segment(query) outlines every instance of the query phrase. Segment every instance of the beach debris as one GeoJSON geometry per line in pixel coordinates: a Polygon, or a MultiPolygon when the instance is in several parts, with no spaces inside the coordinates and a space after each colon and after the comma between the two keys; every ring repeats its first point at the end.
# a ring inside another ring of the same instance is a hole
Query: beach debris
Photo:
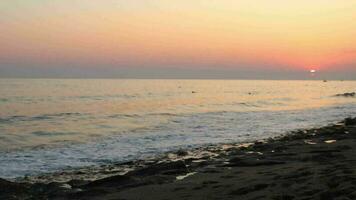
{"type": "Polygon", "coordinates": [[[176,179],[177,180],[179,181],[184,179],[197,173],[198,172],[190,172],[192,173],[188,173],[185,175],[177,176],[176,179]]]}
{"type": "Polygon", "coordinates": [[[311,145],[314,145],[318,143],[311,141],[313,140],[304,140],[304,143],[311,145]]]}
{"type": "Polygon", "coordinates": [[[324,143],[331,144],[336,142],[336,140],[327,140],[323,142],[326,142],[324,143]]]}
{"type": "Polygon", "coordinates": [[[177,156],[187,156],[189,153],[186,151],[182,149],[180,149],[176,152],[177,156]]]}

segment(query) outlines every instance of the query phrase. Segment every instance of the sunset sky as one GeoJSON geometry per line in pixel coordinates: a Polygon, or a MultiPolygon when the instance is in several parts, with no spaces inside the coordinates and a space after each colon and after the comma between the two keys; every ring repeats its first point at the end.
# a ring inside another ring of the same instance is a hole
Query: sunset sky
{"type": "Polygon", "coordinates": [[[1,0],[0,5],[0,77],[86,77],[99,78],[104,77],[185,78],[313,78],[317,75],[321,78],[356,79],[356,1],[348,0],[300,0],[296,1],[276,0],[25,0],[1,0]],[[310,70],[316,70],[315,75],[310,75],[310,70]]]}

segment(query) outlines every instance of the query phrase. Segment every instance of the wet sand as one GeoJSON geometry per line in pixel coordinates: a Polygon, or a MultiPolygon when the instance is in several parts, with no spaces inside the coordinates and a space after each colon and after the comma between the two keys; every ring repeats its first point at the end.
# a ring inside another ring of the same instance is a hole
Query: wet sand
{"type": "MultiPolygon", "coordinates": [[[[100,173],[108,172],[106,177],[98,180],[79,180],[87,176],[90,170],[84,172],[58,173],[52,176],[53,180],[61,180],[60,176],[66,177],[65,182],[38,183],[16,183],[0,179],[0,199],[90,199],[97,200],[108,199],[113,200],[150,199],[190,199],[194,200],[205,199],[243,199],[252,200],[263,199],[286,200],[297,200],[318,199],[323,200],[340,199],[356,199],[356,117],[336,124],[314,129],[297,131],[278,137],[243,145],[239,144],[215,145],[188,151],[181,150],[157,159],[127,163],[120,165],[131,166],[130,171],[123,175],[118,175],[108,169],[118,169],[118,166],[106,166],[100,173]]],[[[91,173],[97,173],[94,169],[91,173]]]]}

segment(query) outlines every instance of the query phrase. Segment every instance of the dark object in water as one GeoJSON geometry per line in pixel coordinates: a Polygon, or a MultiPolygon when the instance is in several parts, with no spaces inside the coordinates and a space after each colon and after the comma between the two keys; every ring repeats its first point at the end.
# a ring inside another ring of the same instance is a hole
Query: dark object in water
{"type": "Polygon", "coordinates": [[[356,93],[354,92],[349,93],[338,94],[335,96],[342,97],[355,97],[356,93]]]}

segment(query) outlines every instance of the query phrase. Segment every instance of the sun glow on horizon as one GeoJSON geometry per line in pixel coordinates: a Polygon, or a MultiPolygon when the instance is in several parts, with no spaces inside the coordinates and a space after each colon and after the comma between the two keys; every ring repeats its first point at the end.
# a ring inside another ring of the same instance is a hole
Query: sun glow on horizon
{"type": "Polygon", "coordinates": [[[325,1],[321,0],[310,1],[254,0],[250,1],[234,0],[189,1],[185,0],[149,0],[115,1],[55,0],[42,3],[33,0],[27,1],[20,6],[12,0],[0,1],[1,24],[0,51],[0,61],[15,65],[36,65],[46,68],[58,68],[64,66],[79,66],[84,69],[89,66],[99,68],[106,65],[110,68],[131,67],[149,68],[155,66],[164,68],[175,67],[200,68],[206,67],[217,68],[252,68],[257,70],[286,69],[304,71],[309,69],[311,74],[321,70],[346,68],[350,69],[355,68],[356,56],[356,1],[338,0],[325,1]],[[311,64],[319,67],[310,69],[311,64]]]}

